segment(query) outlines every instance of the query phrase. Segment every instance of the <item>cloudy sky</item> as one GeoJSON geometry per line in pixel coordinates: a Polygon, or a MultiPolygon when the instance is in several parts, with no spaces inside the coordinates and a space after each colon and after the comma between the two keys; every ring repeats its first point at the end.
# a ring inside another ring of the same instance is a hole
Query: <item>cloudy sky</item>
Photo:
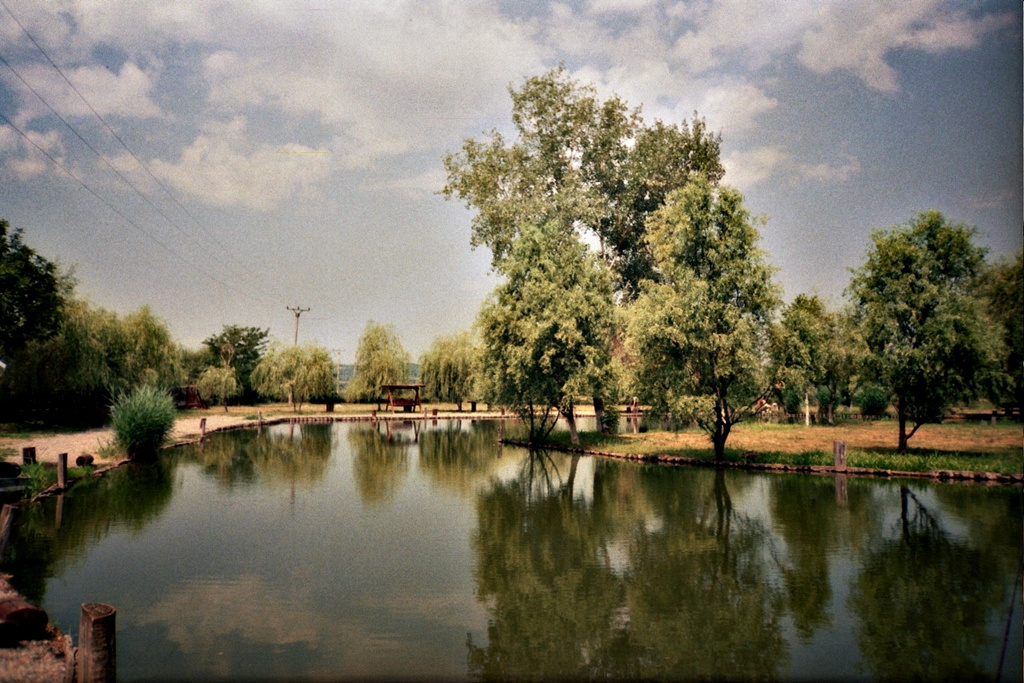
{"type": "Polygon", "coordinates": [[[303,307],[299,339],[318,341],[349,363],[368,319],[392,324],[415,357],[436,337],[468,328],[495,280],[488,270],[489,252],[469,247],[469,210],[436,194],[445,181],[441,156],[493,128],[510,133],[510,87],[561,63],[578,79],[641,107],[646,121],[679,122],[697,112],[722,136],[727,183],[741,189],[752,212],[768,217],[761,234],[788,300],[800,292],[817,293],[839,305],[851,268],[863,262],[871,229],[907,222],[923,209],[936,208],[953,221],[974,224],[993,258],[1014,252],[1022,243],[1022,5],[1015,0],[598,0],[553,3],[529,0],[432,1],[328,0],[0,0],[0,216],[21,229],[35,250],[75,270],[80,294],[96,305],[124,313],[148,304],[184,345],[195,346],[226,324],[269,326],[273,338],[290,343],[295,319],[286,307],[303,307]]]}

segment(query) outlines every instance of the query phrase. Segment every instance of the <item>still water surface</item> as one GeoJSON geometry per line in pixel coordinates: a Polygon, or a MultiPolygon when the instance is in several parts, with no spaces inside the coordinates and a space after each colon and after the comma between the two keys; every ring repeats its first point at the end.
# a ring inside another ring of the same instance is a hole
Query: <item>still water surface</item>
{"type": "Polygon", "coordinates": [[[307,425],[214,435],[202,446],[174,450],[157,465],[126,467],[22,513],[5,567],[26,596],[42,605],[61,628],[76,637],[80,603],[97,600],[117,607],[119,679],[238,679],[310,677],[543,678],[670,678],[890,679],[983,678],[1021,680],[1021,608],[1022,494],[1018,488],[682,469],[497,447],[495,422],[443,422],[307,425]]]}

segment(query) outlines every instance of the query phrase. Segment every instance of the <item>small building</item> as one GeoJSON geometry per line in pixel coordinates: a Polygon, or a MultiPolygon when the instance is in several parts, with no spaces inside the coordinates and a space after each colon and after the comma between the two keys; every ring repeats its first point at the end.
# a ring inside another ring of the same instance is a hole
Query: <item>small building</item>
{"type": "Polygon", "coordinates": [[[392,384],[388,385],[382,385],[382,389],[387,392],[387,408],[393,412],[400,407],[405,412],[411,412],[420,410],[422,406],[420,395],[420,389],[426,386],[422,384],[392,384]]]}

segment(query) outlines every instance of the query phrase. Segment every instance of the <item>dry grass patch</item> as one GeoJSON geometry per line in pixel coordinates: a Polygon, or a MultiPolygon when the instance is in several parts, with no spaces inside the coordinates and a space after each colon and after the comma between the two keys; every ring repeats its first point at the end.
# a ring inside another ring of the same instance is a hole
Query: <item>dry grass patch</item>
{"type": "MultiPolygon", "coordinates": [[[[731,433],[727,444],[729,448],[757,452],[799,453],[816,451],[831,452],[833,441],[845,441],[849,450],[894,452],[898,441],[898,427],[893,421],[878,421],[831,426],[792,424],[769,425],[761,424],[739,424],[731,433]]],[[[1024,428],[1018,423],[1005,422],[994,426],[975,423],[951,423],[922,426],[910,441],[911,450],[956,453],[1002,453],[1015,451],[1024,455],[1024,428]]],[[[680,432],[651,432],[640,434],[622,434],[624,438],[644,444],[644,449],[659,448],[669,450],[710,448],[710,443],[704,431],[689,430],[680,432]]]]}

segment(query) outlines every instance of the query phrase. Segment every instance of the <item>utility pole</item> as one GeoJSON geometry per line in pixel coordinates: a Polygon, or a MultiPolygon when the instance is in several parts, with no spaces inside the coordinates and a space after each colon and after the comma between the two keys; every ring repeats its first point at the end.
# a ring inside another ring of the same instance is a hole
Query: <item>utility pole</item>
{"type": "Polygon", "coordinates": [[[294,312],[295,318],[294,339],[292,344],[297,347],[299,320],[301,313],[306,312],[311,310],[310,308],[292,307],[286,307],[287,310],[294,312]]]}

